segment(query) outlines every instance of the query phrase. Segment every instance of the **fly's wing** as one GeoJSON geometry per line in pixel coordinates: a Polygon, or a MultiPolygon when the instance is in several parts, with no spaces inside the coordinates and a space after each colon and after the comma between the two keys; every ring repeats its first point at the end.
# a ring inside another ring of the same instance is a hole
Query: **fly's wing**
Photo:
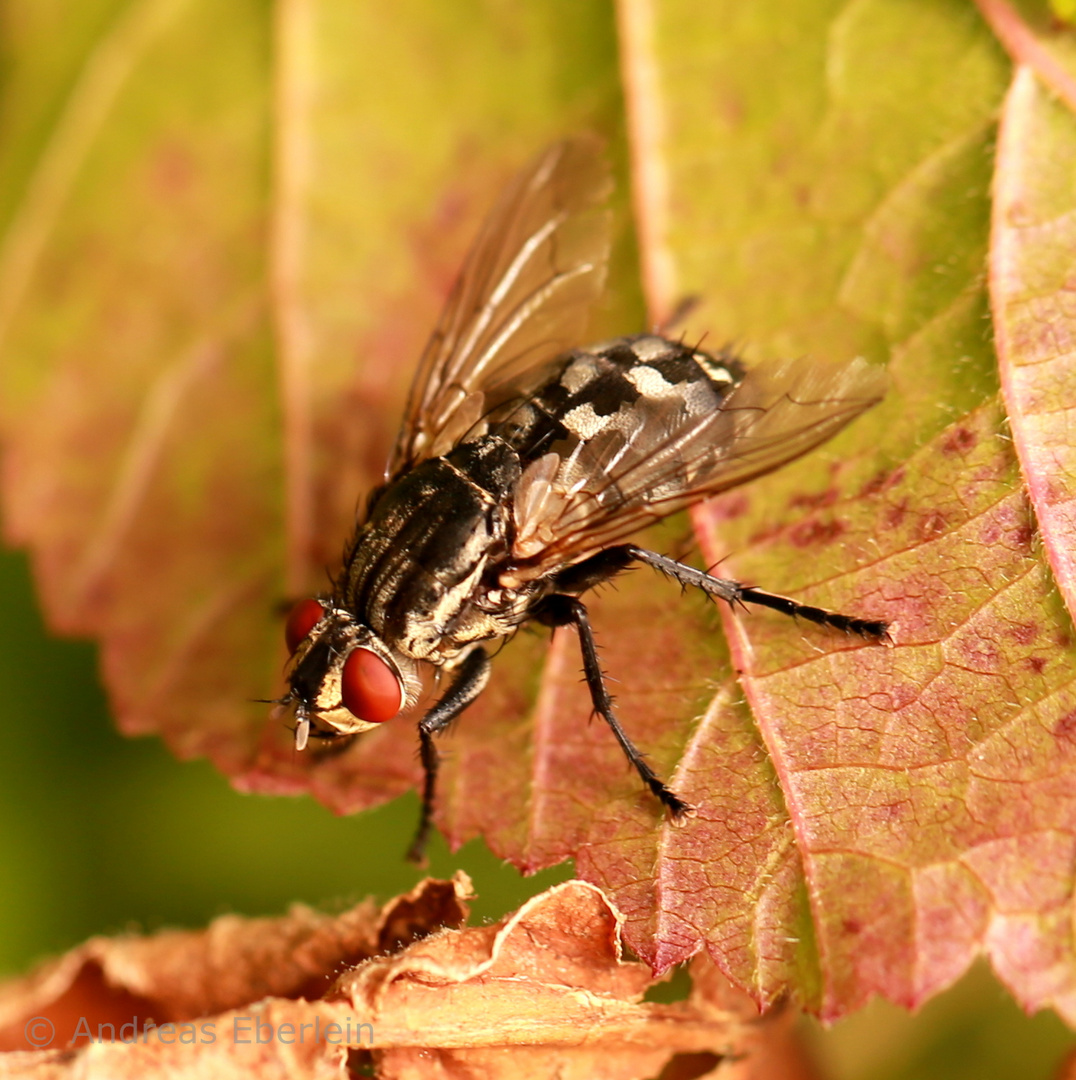
{"type": "Polygon", "coordinates": [[[445,454],[490,407],[500,386],[581,342],[591,306],[603,289],[609,248],[609,213],[603,205],[613,187],[598,137],[581,135],[551,146],[515,178],[485,221],[421,359],[390,468],[390,475],[423,459],[445,454]]]}
{"type": "MultiPolygon", "coordinates": [[[[858,359],[838,367],[800,358],[743,371],[733,360],[696,353],[694,375],[681,356],[674,361],[655,359],[617,366],[639,391],[634,400],[624,393],[618,406],[608,400],[608,373],[589,384],[599,400],[596,408],[581,401],[562,411],[557,432],[532,458],[519,481],[514,506],[516,532],[513,576],[522,581],[587,557],[603,547],[620,542],[643,527],[696,502],[778,468],[824,442],[884,395],[885,372],[858,359]]],[[[692,353],[670,342],[662,342],[671,352],[692,353]]],[[[560,383],[571,382],[571,367],[561,376],[560,383]]],[[[643,339],[651,353],[655,339],[643,339]]]]}

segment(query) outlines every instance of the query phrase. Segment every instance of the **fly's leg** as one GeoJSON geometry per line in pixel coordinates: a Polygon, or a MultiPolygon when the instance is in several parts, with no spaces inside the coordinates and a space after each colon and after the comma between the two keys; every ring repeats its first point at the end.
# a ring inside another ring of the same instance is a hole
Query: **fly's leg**
{"type": "Polygon", "coordinates": [[[469,705],[477,698],[488,682],[490,667],[488,655],[483,649],[476,647],[463,658],[446,693],[427,713],[419,723],[420,755],[425,774],[420,819],[416,834],[407,854],[409,860],[416,863],[423,862],[434,809],[439,758],[433,737],[442,731],[469,705]]]}
{"type": "Polygon", "coordinates": [[[694,808],[680,798],[666,786],[650,767],[623,729],[613,709],[613,701],[606,687],[587,610],[584,604],[575,597],[556,594],[545,598],[534,612],[534,617],[546,625],[554,627],[572,625],[578,632],[583,660],[585,677],[594,709],[606,721],[628,759],[651,792],[667,807],[674,819],[679,820],[694,814],[694,808]]]}
{"type": "Polygon", "coordinates": [[[889,642],[888,625],[885,621],[860,619],[813,606],[728,579],[722,579],[635,545],[625,544],[603,550],[585,561],[561,572],[554,581],[555,587],[570,592],[581,592],[612,577],[635,563],[647,564],[685,587],[694,587],[733,606],[752,603],[798,618],[872,640],[889,642]]]}
{"type": "Polygon", "coordinates": [[[693,586],[734,606],[750,603],[769,608],[787,615],[869,639],[889,641],[888,625],[885,621],[860,619],[802,603],[790,598],[745,585],[732,580],[718,578],[661,555],[633,545],[625,545],[626,552],[635,561],[647,564],[684,586],[693,586]]]}

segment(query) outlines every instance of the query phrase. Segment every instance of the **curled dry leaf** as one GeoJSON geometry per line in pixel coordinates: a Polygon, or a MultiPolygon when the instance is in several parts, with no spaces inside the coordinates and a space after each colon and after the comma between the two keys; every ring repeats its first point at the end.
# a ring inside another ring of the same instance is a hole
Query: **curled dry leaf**
{"type": "Polygon", "coordinates": [[[705,961],[695,961],[693,993],[688,1001],[659,1005],[642,1000],[653,979],[646,964],[622,958],[620,917],[598,888],[571,881],[534,898],[496,925],[452,930],[464,917],[468,882],[451,882],[427,881],[379,911],[369,902],[334,919],[303,909],[277,920],[218,919],[205,933],[161,934],[143,939],[95,939],[32,976],[6,985],[0,1010],[6,1047],[25,1046],[53,1024],[57,1046],[0,1057],[0,1074],[27,1078],[192,1076],[205,1077],[348,1077],[348,1065],[370,1064],[382,1078],[457,1076],[602,1078],[632,1080],[690,1066],[694,1077],[722,1065],[721,1077],[806,1076],[789,1030],[790,1015],[777,1012],[759,1021],[752,1003],[705,961]],[[328,975],[347,967],[331,984],[328,975]]]}
{"type": "Polygon", "coordinates": [[[443,926],[460,926],[467,920],[470,883],[462,873],[450,882],[428,879],[380,908],[370,899],[335,917],[298,905],[282,918],[248,919],[237,916],[218,917],[205,931],[166,931],[150,936],[96,937],[26,977],[0,986],[0,1049],[25,1049],[25,1026],[29,1017],[46,1014],[54,1022],[57,1043],[67,1043],[79,1016],[98,1017],[109,1019],[122,1012],[124,1021],[152,1019],[158,1023],[185,1021],[235,1008],[263,997],[316,999],[322,997],[341,968],[394,951],[443,926]]]}

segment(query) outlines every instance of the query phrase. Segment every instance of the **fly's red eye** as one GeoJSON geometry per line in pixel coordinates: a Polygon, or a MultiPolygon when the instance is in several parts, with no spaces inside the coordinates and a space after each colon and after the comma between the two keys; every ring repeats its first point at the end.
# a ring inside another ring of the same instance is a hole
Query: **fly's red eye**
{"type": "Polygon", "coordinates": [[[403,690],[399,679],[385,661],[371,650],[363,647],[355,647],[346,659],[341,676],[341,696],[344,706],[357,718],[372,723],[381,723],[392,719],[399,711],[403,703],[403,690]]]}
{"type": "Polygon", "coordinates": [[[285,640],[290,653],[294,654],[297,649],[313,628],[321,619],[325,612],[321,603],[315,599],[309,598],[297,603],[292,609],[288,617],[285,627],[285,640]]]}

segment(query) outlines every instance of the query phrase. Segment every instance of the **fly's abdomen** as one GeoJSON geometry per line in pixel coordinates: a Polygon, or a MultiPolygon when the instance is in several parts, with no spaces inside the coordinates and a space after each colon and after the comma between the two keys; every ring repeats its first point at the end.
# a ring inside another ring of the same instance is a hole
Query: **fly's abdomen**
{"type": "Polygon", "coordinates": [[[611,459],[617,448],[636,442],[657,443],[660,436],[670,434],[701,416],[714,414],[743,373],[741,366],[729,356],[715,357],[650,334],[633,338],[622,338],[567,353],[549,368],[547,382],[531,389],[523,401],[514,401],[494,411],[488,419],[489,431],[508,442],[517,452],[524,465],[552,451],[568,460],[577,446],[597,440],[610,444],[611,459]]]}

